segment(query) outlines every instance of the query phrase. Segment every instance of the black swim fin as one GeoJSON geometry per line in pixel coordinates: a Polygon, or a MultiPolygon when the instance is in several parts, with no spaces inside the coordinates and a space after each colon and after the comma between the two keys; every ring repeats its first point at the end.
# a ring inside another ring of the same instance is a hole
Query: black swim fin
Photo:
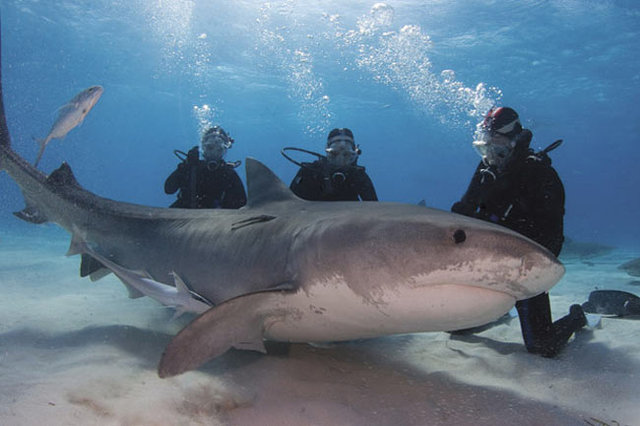
{"type": "Polygon", "coordinates": [[[606,315],[613,315],[622,317],[629,316],[640,315],[640,297],[628,292],[613,290],[597,290],[590,293],[588,301],[582,304],[582,307],[585,312],[606,315]]]}

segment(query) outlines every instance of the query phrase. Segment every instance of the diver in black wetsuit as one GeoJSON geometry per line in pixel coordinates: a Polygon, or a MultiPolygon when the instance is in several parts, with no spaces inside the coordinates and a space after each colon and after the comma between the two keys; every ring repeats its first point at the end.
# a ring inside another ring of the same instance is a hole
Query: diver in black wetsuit
{"type": "MultiPolygon", "coordinates": [[[[564,240],[563,223],[565,194],[562,182],[551,164],[547,152],[558,146],[559,141],[540,153],[534,153],[529,147],[532,137],[531,131],[522,128],[518,115],[513,109],[506,107],[489,110],[483,122],[478,124],[474,144],[482,159],[473,176],[470,184],[462,199],[451,206],[453,212],[499,224],[527,236],[548,249],[558,257],[564,240]]],[[[516,303],[525,344],[528,351],[552,358],[562,349],[572,334],[586,325],[586,317],[580,305],[572,305],[568,315],[553,323],[548,293],[543,294],[516,303]]]]}
{"type": "Polygon", "coordinates": [[[327,157],[312,153],[319,159],[311,163],[295,163],[301,166],[290,185],[290,189],[301,198],[312,201],[378,201],[376,192],[371,180],[367,174],[364,167],[357,165],[357,159],[361,152],[355,144],[353,133],[348,128],[332,129],[328,136],[326,147],[327,157]]]}
{"type": "Polygon", "coordinates": [[[226,152],[232,145],[233,141],[221,127],[215,126],[208,129],[203,135],[201,142],[203,161],[199,157],[199,150],[196,145],[186,155],[176,150],[176,155],[183,154],[179,158],[183,160],[172,174],[166,179],[164,189],[166,194],[172,194],[179,190],[177,200],[169,207],[180,208],[217,208],[236,209],[245,205],[247,200],[245,190],[241,180],[234,169],[240,163],[227,163],[224,159],[226,152]]]}

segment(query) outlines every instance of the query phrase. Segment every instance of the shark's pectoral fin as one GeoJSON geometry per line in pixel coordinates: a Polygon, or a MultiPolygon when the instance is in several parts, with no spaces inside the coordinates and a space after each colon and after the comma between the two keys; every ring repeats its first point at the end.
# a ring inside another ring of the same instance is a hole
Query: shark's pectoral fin
{"type": "Polygon", "coordinates": [[[235,298],[211,308],[178,333],[169,344],[163,354],[158,369],[158,373],[161,378],[173,376],[195,369],[209,360],[221,355],[231,348],[266,352],[263,341],[264,325],[264,319],[274,313],[273,297],[282,292],[270,292],[255,293],[235,298]]]}

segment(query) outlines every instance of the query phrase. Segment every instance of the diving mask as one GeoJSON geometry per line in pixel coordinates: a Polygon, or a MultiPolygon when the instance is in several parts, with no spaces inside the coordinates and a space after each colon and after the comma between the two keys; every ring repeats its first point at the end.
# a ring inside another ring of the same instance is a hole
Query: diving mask
{"type": "Polygon", "coordinates": [[[220,161],[226,153],[227,149],[231,147],[231,143],[226,139],[218,135],[213,135],[205,137],[202,142],[202,154],[206,161],[220,161]]]}
{"type": "Polygon", "coordinates": [[[485,165],[497,167],[499,169],[503,168],[508,162],[514,150],[516,144],[515,140],[503,134],[494,131],[490,131],[479,124],[474,136],[473,146],[481,157],[485,165]]]}
{"type": "Polygon", "coordinates": [[[345,167],[353,164],[356,160],[358,155],[357,151],[353,149],[353,141],[348,139],[336,139],[331,141],[331,143],[325,151],[327,152],[327,158],[330,164],[339,167],[345,167]]]}

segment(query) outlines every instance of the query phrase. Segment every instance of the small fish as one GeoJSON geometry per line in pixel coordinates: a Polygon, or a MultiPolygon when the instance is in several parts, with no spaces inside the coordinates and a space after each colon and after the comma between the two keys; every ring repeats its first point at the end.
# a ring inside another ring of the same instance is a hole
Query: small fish
{"type": "Polygon", "coordinates": [[[56,119],[46,138],[37,140],[40,146],[40,149],[36,160],[34,164],[37,167],[46,146],[54,138],[60,139],[65,137],[72,129],[81,124],[88,113],[97,102],[104,91],[103,87],[99,86],[92,86],[79,93],[65,105],[60,108],[56,119]]]}

